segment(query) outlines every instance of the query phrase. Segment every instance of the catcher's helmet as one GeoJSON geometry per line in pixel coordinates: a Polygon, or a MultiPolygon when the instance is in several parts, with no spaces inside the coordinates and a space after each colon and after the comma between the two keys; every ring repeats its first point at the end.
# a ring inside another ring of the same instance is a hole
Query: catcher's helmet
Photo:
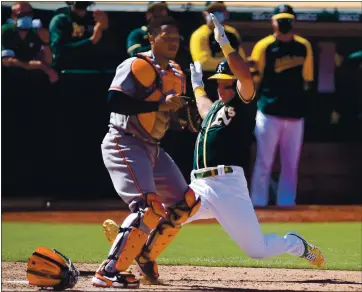
{"type": "Polygon", "coordinates": [[[30,285],[34,285],[40,287],[52,287],[56,290],[61,290],[74,287],[77,282],[80,273],[74,266],[69,258],[68,258],[56,250],[55,249],[51,250],[45,247],[41,246],[36,249],[28,260],[26,275],[30,285]]]}
{"type": "Polygon", "coordinates": [[[216,74],[215,74],[207,79],[220,79],[229,80],[233,80],[237,79],[232,72],[226,60],[223,61],[218,64],[218,65],[216,74]]]}

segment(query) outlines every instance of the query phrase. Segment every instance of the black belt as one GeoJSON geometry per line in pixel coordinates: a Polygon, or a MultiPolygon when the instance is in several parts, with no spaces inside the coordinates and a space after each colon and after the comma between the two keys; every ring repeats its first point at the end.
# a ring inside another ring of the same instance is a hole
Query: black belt
{"type": "MultiPolygon", "coordinates": [[[[210,168],[206,170],[200,172],[194,173],[194,177],[197,179],[202,178],[211,177],[219,175],[219,173],[218,168],[210,168]]],[[[231,166],[224,166],[224,173],[233,173],[233,170],[231,166]]]]}

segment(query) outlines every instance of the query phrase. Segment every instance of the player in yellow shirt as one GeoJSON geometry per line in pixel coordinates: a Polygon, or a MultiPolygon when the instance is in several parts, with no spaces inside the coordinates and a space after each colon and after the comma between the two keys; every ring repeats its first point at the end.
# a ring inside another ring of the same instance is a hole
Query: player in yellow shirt
{"type": "Polygon", "coordinates": [[[297,182],[298,164],[303,141],[304,125],[304,117],[307,110],[308,100],[312,96],[313,69],[314,65],[312,48],[309,41],[295,34],[293,27],[295,16],[293,8],[288,5],[279,5],[275,9],[272,19],[274,34],[268,36],[259,41],[253,49],[251,57],[259,74],[258,96],[255,135],[257,142],[257,151],[251,187],[251,197],[255,207],[267,207],[269,196],[268,189],[271,169],[275,153],[279,144],[281,161],[281,170],[277,194],[276,205],[284,207],[291,207],[295,205],[297,182]]]}
{"type": "MultiPolygon", "coordinates": [[[[226,59],[225,58],[218,44],[215,40],[214,33],[214,25],[209,14],[212,12],[221,24],[228,19],[229,13],[226,6],[223,1],[212,2],[208,1],[206,4],[205,10],[203,13],[206,23],[197,29],[192,35],[190,39],[190,51],[194,62],[198,61],[201,65],[203,69],[205,77],[211,76],[215,71],[219,63],[226,59]],[[209,74],[205,75],[205,72],[209,72],[209,74]]],[[[245,60],[245,53],[241,46],[241,39],[239,34],[236,29],[228,25],[224,25],[225,33],[229,40],[232,47],[238,51],[241,57],[245,60]]]]}

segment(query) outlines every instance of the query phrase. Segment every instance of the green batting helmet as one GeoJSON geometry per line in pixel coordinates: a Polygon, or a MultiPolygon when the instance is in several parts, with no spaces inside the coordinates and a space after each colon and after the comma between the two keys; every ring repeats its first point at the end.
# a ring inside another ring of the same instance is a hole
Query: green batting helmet
{"type": "Polygon", "coordinates": [[[207,79],[218,79],[229,80],[233,80],[237,79],[232,72],[226,60],[223,61],[218,64],[218,65],[216,74],[215,74],[207,79]]]}

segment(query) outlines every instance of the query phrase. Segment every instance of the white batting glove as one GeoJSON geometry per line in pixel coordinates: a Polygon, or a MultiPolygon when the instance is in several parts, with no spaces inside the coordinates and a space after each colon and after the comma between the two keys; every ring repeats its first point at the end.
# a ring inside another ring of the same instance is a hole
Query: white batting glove
{"type": "Polygon", "coordinates": [[[190,64],[191,78],[192,86],[194,91],[197,87],[204,87],[203,78],[202,67],[198,60],[194,64],[190,64]]]}
{"type": "Polygon", "coordinates": [[[214,33],[215,39],[219,44],[221,48],[223,46],[228,43],[229,43],[229,41],[225,33],[224,27],[223,27],[214,15],[215,14],[210,13],[211,18],[215,27],[214,29],[214,33]]]}

